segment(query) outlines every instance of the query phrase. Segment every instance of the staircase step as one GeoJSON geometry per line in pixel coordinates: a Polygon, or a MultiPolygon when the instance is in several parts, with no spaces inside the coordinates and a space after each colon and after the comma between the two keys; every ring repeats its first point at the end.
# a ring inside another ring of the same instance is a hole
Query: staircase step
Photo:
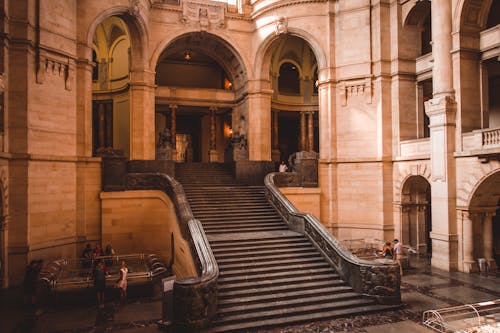
{"type": "Polygon", "coordinates": [[[230,277],[240,275],[252,275],[264,273],[289,272],[293,272],[297,270],[309,269],[332,268],[324,261],[322,262],[318,262],[301,264],[289,265],[285,266],[263,267],[258,267],[242,269],[220,269],[220,277],[230,277]]]}
{"type": "Polygon", "coordinates": [[[261,287],[259,284],[254,284],[253,288],[240,289],[234,290],[230,290],[222,291],[218,292],[218,298],[222,300],[222,299],[227,298],[235,298],[252,296],[263,295],[277,294],[281,292],[289,293],[294,291],[307,290],[316,290],[318,294],[322,293],[324,289],[345,285],[345,282],[341,280],[335,280],[331,281],[317,281],[305,282],[287,285],[273,285],[265,287],[261,287]]]}
{"type": "MultiPolygon", "coordinates": [[[[243,274],[234,276],[220,276],[218,280],[219,285],[233,284],[266,280],[278,279],[283,278],[290,277],[290,271],[278,271],[273,273],[267,272],[258,274],[246,275],[243,274]]],[[[295,271],[293,274],[297,277],[301,276],[306,280],[313,276],[327,274],[331,275],[333,280],[339,277],[332,270],[329,266],[324,268],[310,269],[304,269],[299,271],[295,271]]]]}
{"type": "MultiPolygon", "coordinates": [[[[264,255],[255,255],[255,253],[250,253],[246,256],[242,257],[236,257],[223,259],[216,256],[217,262],[221,265],[231,263],[239,263],[246,264],[250,262],[258,262],[262,260],[268,260],[296,258],[317,258],[321,255],[313,249],[312,250],[300,252],[301,253],[294,252],[285,254],[281,253],[277,253],[264,255]]],[[[323,260],[323,258],[320,259],[323,260]]]]}
{"type": "MultiPolygon", "coordinates": [[[[359,300],[359,294],[352,292],[343,293],[306,298],[296,298],[284,300],[277,300],[263,304],[245,304],[228,307],[222,307],[219,312],[222,318],[237,314],[259,311],[271,311],[279,309],[294,307],[299,307],[317,305],[323,305],[326,303],[331,304],[345,302],[349,300],[359,300]]],[[[362,300],[356,304],[367,304],[367,299],[360,299],[362,300]]]]}
{"type": "Polygon", "coordinates": [[[249,304],[266,303],[276,301],[277,299],[281,300],[292,299],[298,299],[310,297],[316,297],[320,295],[328,295],[348,292],[352,292],[352,288],[348,286],[331,286],[333,287],[314,289],[302,289],[290,291],[285,291],[277,293],[269,294],[249,295],[232,298],[219,298],[218,302],[218,306],[223,307],[236,306],[238,305],[249,304]]]}
{"type": "Polygon", "coordinates": [[[260,287],[265,287],[279,285],[285,285],[294,284],[302,282],[315,281],[329,281],[340,280],[339,276],[331,273],[312,276],[301,276],[303,275],[291,276],[289,274],[285,277],[280,278],[268,279],[264,276],[263,278],[257,280],[240,282],[226,283],[218,283],[218,291],[221,292],[242,289],[255,288],[256,284],[260,287]]]}
{"type": "MultiPolygon", "coordinates": [[[[256,260],[263,257],[283,255],[300,255],[306,253],[315,253],[316,255],[320,255],[317,251],[313,246],[310,245],[306,247],[295,247],[287,248],[283,249],[278,252],[275,250],[265,250],[261,251],[259,250],[248,252],[244,252],[244,255],[247,260],[251,258],[256,260]]],[[[221,260],[234,259],[238,259],[242,257],[242,253],[226,252],[228,253],[224,253],[214,254],[218,262],[221,260]]]]}
{"type": "Polygon", "coordinates": [[[238,323],[223,321],[217,321],[213,324],[217,326],[205,332],[209,333],[232,332],[245,332],[251,329],[262,328],[267,328],[285,325],[289,325],[318,320],[322,320],[352,315],[369,313],[384,310],[390,309],[390,307],[382,305],[364,305],[351,308],[331,309],[327,311],[322,311],[318,308],[317,312],[311,311],[304,314],[302,313],[296,314],[290,311],[283,311],[280,316],[274,318],[262,319],[257,320],[250,318],[247,321],[238,323]]]}

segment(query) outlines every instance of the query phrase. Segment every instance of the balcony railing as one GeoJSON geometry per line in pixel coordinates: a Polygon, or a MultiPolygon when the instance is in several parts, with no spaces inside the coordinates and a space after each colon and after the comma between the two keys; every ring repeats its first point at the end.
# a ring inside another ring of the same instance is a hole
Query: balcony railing
{"type": "Polygon", "coordinates": [[[482,144],[483,148],[493,148],[500,147],[500,128],[498,128],[494,129],[484,130],[482,133],[482,144]]]}
{"type": "Polygon", "coordinates": [[[492,153],[497,153],[500,149],[500,127],[495,128],[490,128],[472,131],[472,132],[463,134],[463,151],[471,153],[475,155],[488,154],[492,153]]]}

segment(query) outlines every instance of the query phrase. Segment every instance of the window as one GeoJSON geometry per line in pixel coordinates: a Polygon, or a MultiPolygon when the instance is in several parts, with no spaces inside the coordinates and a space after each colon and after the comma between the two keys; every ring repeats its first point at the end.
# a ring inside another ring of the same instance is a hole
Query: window
{"type": "Polygon", "coordinates": [[[286,62],[281,65],[279,73],[278,86],[279,91],[281,94],[296,95],[300,95],[300,76],[297,67],[293,64],[289,62],[286,62]]]}

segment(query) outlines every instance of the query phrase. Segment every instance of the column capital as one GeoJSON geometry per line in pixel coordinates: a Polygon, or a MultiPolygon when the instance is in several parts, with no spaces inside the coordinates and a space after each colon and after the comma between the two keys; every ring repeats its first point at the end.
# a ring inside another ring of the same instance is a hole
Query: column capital
{"type": "Polygon", "coordinates": [[[169,109],[173,110],[177,110],[178,109],[178,105],[176,104],[169,104],[169,109]]]}

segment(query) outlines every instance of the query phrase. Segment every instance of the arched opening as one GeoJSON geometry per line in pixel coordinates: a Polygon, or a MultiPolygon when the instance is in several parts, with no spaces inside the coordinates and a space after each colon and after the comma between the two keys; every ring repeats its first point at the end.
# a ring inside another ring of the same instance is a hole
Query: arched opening
{"type": "Polygon", "coordinates": [[[270,45],[270,62],[271,82],[274,92],[272,98],[273,121],[272,126],[273,160],[289,160],[291,155],[297,152],[319,152],[318,95],[316,84],[318,77],[318,67],[316,58],[310,46],[304,39],[291,35],[282,35],[270,45]]]}
{"type": "Polygon", "coordinates": [[[431,210],[431,201],[430,184],[423,176],[410,176],[403,185],[401,202],[402,208],[402,215],[401,226],[403,243],[414,248],[420,256],[424,256],[430,258],[432,255],[432,245],[430,237],[430,233],[432,229],[431,210]]]}
{"type": "Polygon", "coordinates": [[[130,76],[130,56],[131,40],[126,23],[120,17],[112,16],[97,25],[93,39],[93,50],[92,54],[95,65],[92,75],[92,150],[93,156],[100,156],[108,154],[117,154],[130,156],[130,92],[129,88],[130,76]]]}
{"type": "Polygon", "coordinates": [[[290,62],[286,62],[281,65],[279,70],[278,89],[280,94],[291,95],[300,95],[300,76],[299,71],[296,65],[290,62]]]}
{"type": "Polygon", "coordinates": [[[155,130],[157,139],[155,158],[180,162],[227,162],[233,160],[232,141],[245,137],[246,128],[241,128],[241,123],[246,127],[247,116],[244,109],[237,105],[236,100],[244,95],[246,80],[246,72],[237,54],[225,41],[214,35],[196,32],[180,36],[169,44],[161,53],[156,64],[156,83],[158,87],[156,94],[155,130]]]}
{"type": "MultiPolygon", "coordinates": [[[[405,106],[400,108],[400,140],[409,140],[427,138],[430,136],[429,125],[429,119],[425,111],[424,103],[431,98],[433,89],[432,84],[432,48],[431,5],[430,1],[419,1],[414,4],[404,19],[404,23],[403,27],[400,31],[401,35],[400,39],[400,57],[407,59],[414,59],[416,69],[414,82],[407,81],[400,82],[401,88],[405,91],[402,95],[404,100],[400,101],[400,105],[405,106]]],[[[405,5],[411,5],[410,2],[405,5]]]]}
{"type": "Polygon", "coordinates": [[[500,253],[500,229],[499,225],[500,219],[500,193],[498,190],[500,187],[500,170],[488,176],[488,177],[481,182],[472,195],[469,205],[469,217],[471,224],[469,228],[463,227],[463,236],[464,240],[469,240],[470,245],[464,244],[463,257],[465,262],[468,259],[476,260],[479,258],[484,258],[491,269],[496,269],[500,253]]]}

